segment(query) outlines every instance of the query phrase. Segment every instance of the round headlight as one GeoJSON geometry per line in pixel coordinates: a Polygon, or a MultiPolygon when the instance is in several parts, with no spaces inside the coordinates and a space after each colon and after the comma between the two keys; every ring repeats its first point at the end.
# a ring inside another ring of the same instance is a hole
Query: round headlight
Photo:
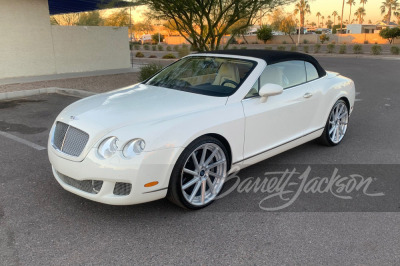
{"type": "Polygon", "coordinates": [[[128,158],[130,158],[134,156],[135,154],[139,154],[144,150],[146,145],[144,140],[142,139],[133,139],[126,144],[123,149],[123,155],[128,158]]]}
{"type": "Polygon", "coordinates": [[[118,138],[116,137],[109,137],[102,141],[98,148],[98,154],[102,157],[106,159],[109,158],[115,154],[118,149],[118,144],[117,146],[118,138]]]}

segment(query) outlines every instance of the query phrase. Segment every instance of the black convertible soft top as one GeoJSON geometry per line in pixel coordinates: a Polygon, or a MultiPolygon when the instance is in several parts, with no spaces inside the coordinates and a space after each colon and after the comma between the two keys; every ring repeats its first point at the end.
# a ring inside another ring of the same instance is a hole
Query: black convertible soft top
{"type": "Polygon", "coordinates": [[[326,72],[315,58],[307,54],[300,53],[296,52],[278,51],[266,50],[259,50],[253,49],[247,50],[239,50],[222,50],[207,52],[205,53],[215,54],[232,55],[253,57],[265,60],[267,63],[269,65],[281,62],[295,60],[301,60],[306,61],[314,65],[317,70],[320,77],[325,76],[326,72]]]}

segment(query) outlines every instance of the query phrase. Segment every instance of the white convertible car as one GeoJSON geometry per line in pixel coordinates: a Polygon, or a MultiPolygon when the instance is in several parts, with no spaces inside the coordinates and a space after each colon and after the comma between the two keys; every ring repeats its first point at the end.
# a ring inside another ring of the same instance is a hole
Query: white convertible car
{"type": "Polygon", "coordinates": [[[144,82],[114,91],[86,98],[72,104],[60,113],[51,130],[48,145],[48,152],[54,176],[64,189],[91,200],[107,204],[120,205],[136,204],[168,197],[171,201],[184,208],[199,209],[212,203],[222,188],[230,169],[234,166],[243,168],[317,138],[324,144],[331,146],[339,144],[345,135],[355,98],[355,87],[353,81],[336,73],[325,71],[313,57],[299,53],[257,50],[227,50],[218,52],[193,54],[175,62],[144,82]]]}

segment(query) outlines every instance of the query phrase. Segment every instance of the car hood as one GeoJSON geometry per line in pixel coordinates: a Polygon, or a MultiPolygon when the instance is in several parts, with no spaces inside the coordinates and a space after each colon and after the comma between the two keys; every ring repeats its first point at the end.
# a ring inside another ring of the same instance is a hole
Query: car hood
{"type": "Polygon", "coordinates": [[[88,133],[92,141],[97,140],[113,130],[130,125],[144,126],[147,124],[152,124],[192,113],[197,112],[219,106],[225,105],[227,97],[215,97],[159,87],[151,86],[142,84],[138,84],[133,86],[94,96],[83,99],[72,104],[62,111],[57,120],[71,125],[88,133]]]}

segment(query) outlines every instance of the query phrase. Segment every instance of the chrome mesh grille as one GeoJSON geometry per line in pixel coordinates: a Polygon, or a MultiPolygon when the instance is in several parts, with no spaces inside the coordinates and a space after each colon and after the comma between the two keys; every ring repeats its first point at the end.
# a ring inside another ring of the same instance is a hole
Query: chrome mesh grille
{"type": "Polygon", "coordinates": [[[128,183],[117,182],[114,187],[113,194],[116,195],[124,196],[125,195],[129,195],[130,193],[132,188],[132,184],[128,183]]]}
{"type": "Polygon", "coordinates": [[[93,194],[99,194],[97,193],[101,190],[103,183],[103,181],[95,180],[77,180],[57,172],[58,175],[62,181],[68,185],[69,185],[85,192],[86,192],[93,194]]]}
{"type": "Polygon", "coordinates": [[[72,156],[77,157],[81,154],[87,143],[89,139],[89,135],[85,132],[78,129],[74,127],[61,122],[57,122],[53,138],[53,145],[58,149],[64,153],[72,156]]]}

